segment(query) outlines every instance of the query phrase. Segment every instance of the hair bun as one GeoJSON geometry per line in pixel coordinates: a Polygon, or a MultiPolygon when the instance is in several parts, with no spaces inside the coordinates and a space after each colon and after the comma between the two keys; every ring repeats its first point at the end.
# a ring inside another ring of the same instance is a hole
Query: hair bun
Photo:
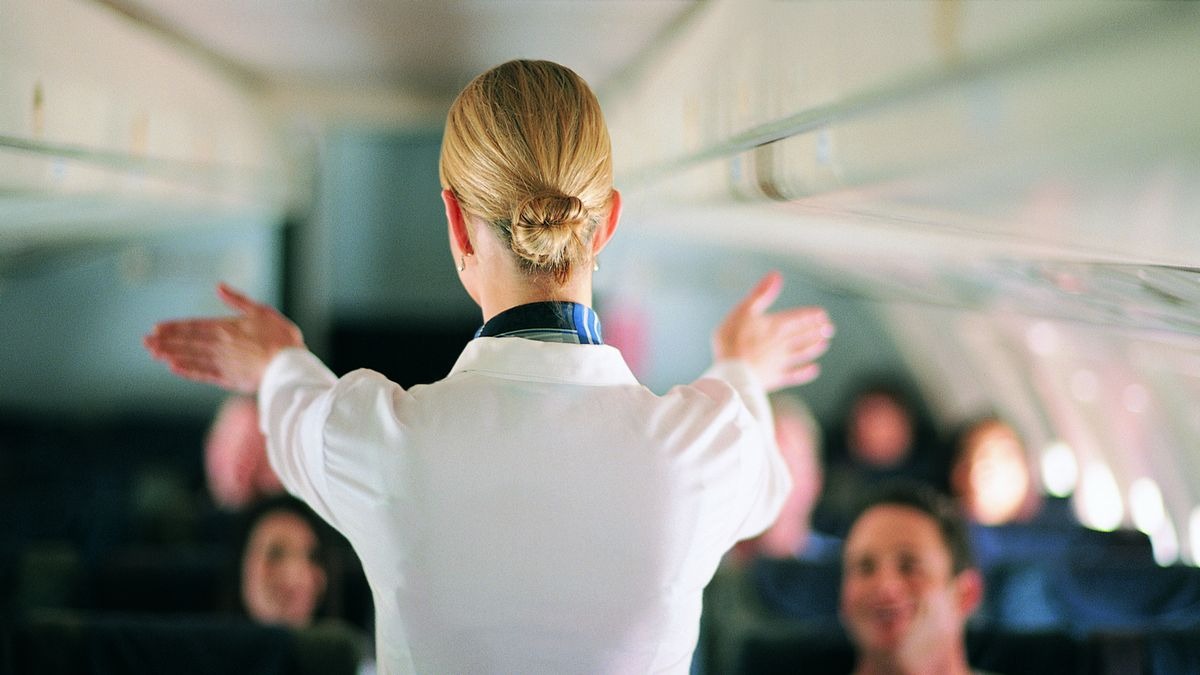
{"type": "Polygon", "coordinates": [[[575,257],[575,250],[584,239],[583,235],[588,223],[588,213],[583,203],[579,198],[556,192],[545,192],[532,195],[521,201],[514,210],[511,226],[513,251],[538,265],[561,265],[569,262],[575,257]]]}
{"type": "Polygon", "coordinates": [[[557,193],[546,192],[529,196],[516,206],[513,221],[514,226],[554,228],[573,225],[584,221],[586,213],[582,201],[576,197],[557,193]]]}

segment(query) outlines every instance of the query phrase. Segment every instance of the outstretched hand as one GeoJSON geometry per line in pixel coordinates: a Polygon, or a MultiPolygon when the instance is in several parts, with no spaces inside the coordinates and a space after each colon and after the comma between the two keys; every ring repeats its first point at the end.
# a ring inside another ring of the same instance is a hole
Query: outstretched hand
{"type": "Polygon", "coordinates": [[[265,369],[275,355],[283,349],[293,347],[304,348],[301,331],[289,320],[272,307],[255,302],[224,284],[217,286],[217,295],[224,303],[237,312],[236,316],[178,320],[158,323],[142,342],[154,358],[164,362],[172,372],[185,378],[216,385],[234,391],[253,394],[258,388],[265,369]]]}
{"type": "Polygon", "coordinates": [[[777,271],[766,275],[745,298],[738,303],[714,333],[712,343],[716,360],[737,359],[747,362],[756,373],[768,391],[804,384],[816,379],[820,371],[816,361],[828,348],[834,327],[825,311],[818,307],[799,307],[772,313],[767,312],[782,290],[783,280],[777,271]]]}

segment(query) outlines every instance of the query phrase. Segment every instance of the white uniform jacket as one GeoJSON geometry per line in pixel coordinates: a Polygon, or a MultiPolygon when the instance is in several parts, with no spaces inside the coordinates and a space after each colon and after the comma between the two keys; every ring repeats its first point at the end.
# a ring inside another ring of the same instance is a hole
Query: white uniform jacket
{"type": "Polygon", "coordinates": [[[722,362],[694,383],[658,396],[638,383],[615,347],[551,343],[504,337],[471,340],[446,379],[406,390],[373,371],[358,370],[339,379],[306,350],[284,350],[268,367],[258,396],[272,464],[289,490],[307,502],[349,539],[362,562],[375,601],[378,668],[381,673],[687,673],[697,638],[702,593],[723,555],[737,540],[757,534],[772,523],[792,484],[776,448],[767,396],[746,364],[722,362]]]}

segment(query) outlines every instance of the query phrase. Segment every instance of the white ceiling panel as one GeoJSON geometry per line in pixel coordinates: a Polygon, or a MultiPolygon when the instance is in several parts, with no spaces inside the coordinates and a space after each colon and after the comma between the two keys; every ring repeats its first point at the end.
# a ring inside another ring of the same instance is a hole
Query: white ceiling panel
{"type": "Polygon", "coordinates": [[[392,87],[413,95],[451,97],[474,75],[511,58],[544,58],[567,64],[598,88],[626,67],[667,30],[700,3],[687,0],[101,0],[123,12],[164,29],[269,82],[310,86],[339,86],[392,87]]]}

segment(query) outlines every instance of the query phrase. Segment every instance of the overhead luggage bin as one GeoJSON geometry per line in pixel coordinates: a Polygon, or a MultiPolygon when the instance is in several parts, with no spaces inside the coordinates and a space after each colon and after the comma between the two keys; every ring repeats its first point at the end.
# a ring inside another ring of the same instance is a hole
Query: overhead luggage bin
{"type": "Polygon", "coordinates": [[[71,0],[3,0],[0,27],[0,239],[2,248],[133,232],[234,223],[267,226],[279,223],[289,204],[288,179],[280,143],[272,129],[253,78],[100,3],[71,0]]]}
{"type": "MultiPolygon", "coordinates": [[[[1193,266],[1200,246],[1200,217],[1200,120],[1200,85],[1192,74],[1200,64],[1200,8],[1193,3],[1015,3],[963,2],[879,3],[771,2],[713,2],[673,41],[630,73],[607,101],[621,186],[646,202],[710,207],[724,203],[786,202],[778,223],[735,235],[741,242],[811,254],[844,252],[849,240],[860,257],[868,248],[891,255],[940,251],[947,240],[972,240],[965,254],[976,259],[997,254],[1193,266]],[[862,222],[881,225],[864,241],[862,222]]],[[[689,221],[689,227],[720,238],[719,225],[689,221]]]]}

